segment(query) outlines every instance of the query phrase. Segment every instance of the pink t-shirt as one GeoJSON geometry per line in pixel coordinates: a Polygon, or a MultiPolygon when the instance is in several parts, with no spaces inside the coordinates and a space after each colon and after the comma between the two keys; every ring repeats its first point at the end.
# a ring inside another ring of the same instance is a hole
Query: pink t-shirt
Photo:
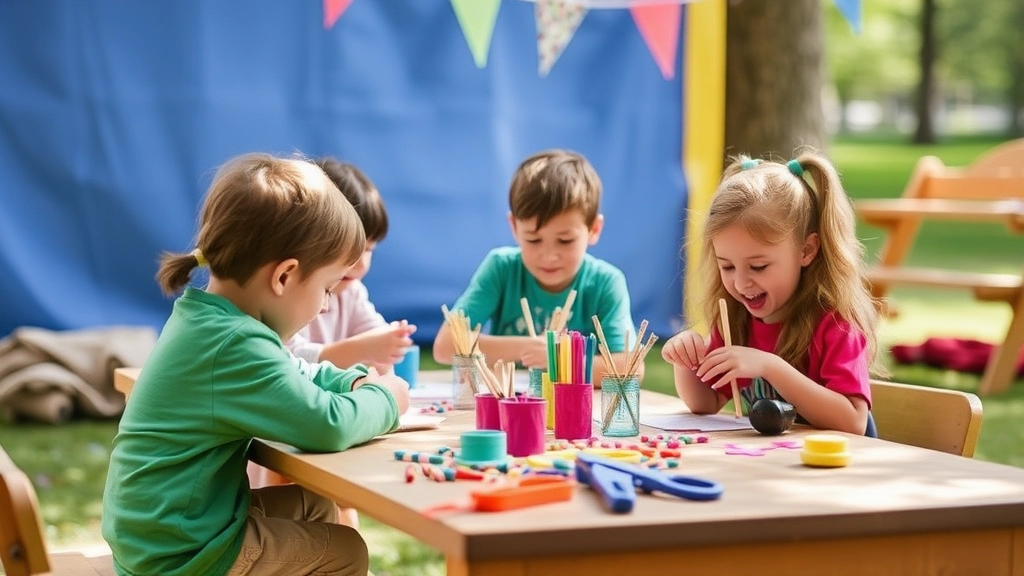
{"type": "Polygon", "coordinates": [[[286,343],[286,347],[296,356],[313,363],[318,362],[322,350],[325,344],[336,342],[387,324],[385,320],[368,299],[368,292],[364,284],[357,280],[333,295],[327,311],[320,314],[286,343]]]}
{"type": "MultiPolygon", "coordinates": [[[[866,336],[833,311],[822,317],[811,340],[805,375],[815,382],[845,396],[858,396],[864,398],[870,409],[871,403],[866,336]]],[[[774,353],[783,325],[782,323],[767,324],[755,318],[751,322],[750,333],[746,346],[774,353]]],[[[737,379],[737,384],[745,400],[750,404],[763,397],[785,400],[764,378],[737,379]]],[[[716,326],[712,331],[708,351],[723,347],[723,340],[716,326]]],[[[732,398],[731,387],[727,386],[719,389],[725,396],[732,398]]]]}

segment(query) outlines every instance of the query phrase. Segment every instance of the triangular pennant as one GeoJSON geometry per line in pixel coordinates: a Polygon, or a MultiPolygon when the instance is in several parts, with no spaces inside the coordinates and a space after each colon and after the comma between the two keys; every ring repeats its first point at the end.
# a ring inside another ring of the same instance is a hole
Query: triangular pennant
{"type": "Polygon", "coordinates": [[[674,77],[675,60],[680,34],[680,28],[682,5],[677,2],[669,4],[655,4],[630,6],[630,12],[647,46],[665,79],[670,79],[674,77]]]}
{"type": "Polygon", "coordinates": [[[331,29],[337,21],[349,6],[353,0],[323,0],[323,5],[324,19],[323,24],[325,29],[331,29]]]}
{"type": "Polygon", "coordinates": [[[569,2],[565,0],[536,0],[535,15],[537,30],[537,45],[539,61],[538,71],[541,76],[546,76],[571,40],[587,11],[581,4],[569,2]]]}
{"type": "Polygon", "coordinates": [[[858,35],[861,33],[861,0],[835,0],[836,6],[846,19],[850,25],[854,33],[858,35]]]}
{"type": "Polygon", "coordinates": [[[472,54],[475,63],[478,68],[485,68],[492,36],[501,0],[450,0],[472,54]]]}

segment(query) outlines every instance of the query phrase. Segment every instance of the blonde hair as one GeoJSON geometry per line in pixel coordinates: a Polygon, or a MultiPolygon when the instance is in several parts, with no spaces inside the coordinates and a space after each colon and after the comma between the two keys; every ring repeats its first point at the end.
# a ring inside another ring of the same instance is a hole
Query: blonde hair
{"type": "Polygon", "coordinates": [[[808,149],[786,164],[739,157],[724,171],[722,180],[712,199],[702,236],[701,270],[711,285],[702,305],[705,317],[716,326],[720,323],[718,299],[726,299],[733,343],[743,345],[747,340],[751,318],[743,305],[728,295],[722,281],[712,239],[731,225],[739,224],[760,242],[773,245],[793,238],[799,247],[813,232],[819,235],[819,251],[810,264],[804,268],[796,291],[782,309],[785,321],[774,353],[802,371],[807,369],[808,352],[815,329],[824,314],[833,311],[866,336],[869,365],[875,374],[885,373],[877,357],[876,327],[878,320],[878,307],[867,287],[863,261],[864,248],[856,236],[854,211],[834,166],[821,154],[808,149]]]}
{"type": "Polygon", "coordinates": [[[527,220],[536,218],[536,228],[540,229],[552,218],[570,210],[580,211],[588,228],[597,218],[602,190],[602,183],[593,167],[582,155],[572,151],[553,149],[534,154],[522,162],[513,176],[509,193],[510,212],[515,220],[527,220]]]}
{"type": "MultiPolygon", "coordinates": [[[[365,249],[365,234],[355,210],[318,166],[302,158],[285,159],[254,152],[234,158],[219,169],[207,193],[199,220],[199,227],[195,245],[213,276],[245,285],[262,265],[292,258],[299,260],[302,279],[336,260],[355,263],[365,249]]],[[[179,292],[189,281],[192,270],[200,263],[196,253],[178,253],[164,252],[156,278],[165,294],[172,295],[179,292]]]]}

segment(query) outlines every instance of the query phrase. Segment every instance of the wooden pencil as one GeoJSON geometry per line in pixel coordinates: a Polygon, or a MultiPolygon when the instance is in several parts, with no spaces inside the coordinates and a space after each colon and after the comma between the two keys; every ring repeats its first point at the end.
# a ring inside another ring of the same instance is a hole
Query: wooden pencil
{"type": "MultiPolygon", "coordinates": [[[[720,297],[719,304],[724,346],[731,346],[731,335],[726,300],[720,297]]],[[[730,381],[735,417],[738,418],[742,417],[742,400],[740,396],[736,379],[730,381]]]]}

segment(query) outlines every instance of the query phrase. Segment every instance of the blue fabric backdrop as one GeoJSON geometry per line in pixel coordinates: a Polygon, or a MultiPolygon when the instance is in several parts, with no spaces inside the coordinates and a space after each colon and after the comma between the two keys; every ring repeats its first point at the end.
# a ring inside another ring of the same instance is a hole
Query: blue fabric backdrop
{"type": "Polygon", "coordinates": [[[605,234],[592,252],[624,269],[630,286],[636,321],[645,318],[664,336],[681,315],[681,241],[687,200],[681,165],[681,72],[673,82],[662,79],[627,10],[592,10],[547,78],[538,77],[533,3],[506,0],[500,9],[487,68],[477,70],[450,4],[444,0],[357,0],[331,30],[323,29],[321,0],[144,0],[128,1],[34,0],[0,5],[0,336],[23,324],[66,330],[115,324],[162,325],[171,307],[153,280],[161,250],[190,250],[199,204],[217,165],[248,150],[337,156],[360,165],[382,190],[392,219],[391,233],[379,247],[367,282],[372,298],[388,319],[407,318],[421,327],[416,340],[429,342],[441,322],[440,304],[453,302],[488,249],[512,242],[506,221],[508,183],[513,169],[527,155],[549,146],[575,149],[590,158],[604,181],[605,234]]]}

